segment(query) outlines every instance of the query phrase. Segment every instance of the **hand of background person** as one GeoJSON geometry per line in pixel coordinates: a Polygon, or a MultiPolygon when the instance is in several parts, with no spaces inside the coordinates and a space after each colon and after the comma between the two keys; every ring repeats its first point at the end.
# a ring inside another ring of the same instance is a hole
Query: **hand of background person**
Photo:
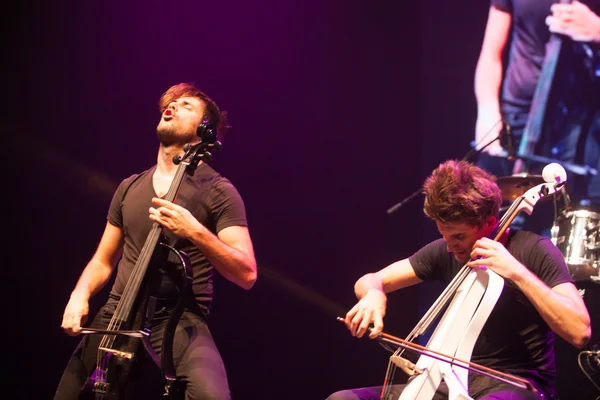
{"type": "Polygon", "coordinates": [[[361,338],[367,331],[371,323],[374,325],[368,337],[373,338],[377,337],[383,328],[383,319],[385,315],[387,299],[386,294],[379,290],[373,289],[368,291],[366,295],[346,314],[345,321],[348,328],[353,336],[361,338]]]}
{"type": "Polygon", "coordinates": [[[585,42],[600,42],[600,17],[590,10],[588,6],[578,1],[573,1],[572,3],[566,4],[553,4],[551,7],[552,14],[546,18],[546,23],[549,27],[550,32],[552,32],[566,35],[576,41],[585,42]]]}
{"type": "Polygon", "coordinates": [[[483,149],[482,152],[493,156],[502,157],[506,157],[507,153],[501,145],[500,140],[494,140],[497,139],[502,129],[502,117],[499,110],[479,110],[475,130],[476,133],[475,138],[477,149],[482,149],[480,148],[493,140],[491,144],[483,149]]]}

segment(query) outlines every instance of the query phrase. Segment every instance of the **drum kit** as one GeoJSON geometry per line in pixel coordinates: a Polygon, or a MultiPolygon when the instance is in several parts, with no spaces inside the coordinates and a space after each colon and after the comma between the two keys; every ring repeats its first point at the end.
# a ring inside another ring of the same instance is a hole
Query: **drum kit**
{"type": "MultiPolygon", "coordinates": [[[[566,184],[557,196],[562,196],[564,200],[564,206],[557,210],[551,230],[551,239],[564,256],[568,268],[575,282],[590,281],[600,284],[600,211],[584,206],[572,207],[568,200],[568,189],[566,184]]],[[[545,181],[542,176],[524,173],[498,178],[497,183],[502,193],[503,201],[512,202],[531,188],[545,181]]],[[[558,201],[554,198],[555,206],[558,201]]]]}

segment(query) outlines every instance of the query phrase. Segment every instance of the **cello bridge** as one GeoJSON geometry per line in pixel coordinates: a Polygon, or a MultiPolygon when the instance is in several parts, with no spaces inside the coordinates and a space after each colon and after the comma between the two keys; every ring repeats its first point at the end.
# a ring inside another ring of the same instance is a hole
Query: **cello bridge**
{"type": "Polygon", "coordinates": [[[399,356],[391,356],[390,359],[395,365],[403,370],[408,376],[412,376],[423,373],[423,370],[417,366],[409,360],[399,356]]]}
{"type": "Polygon", "coordinates": [[[133,353],[121,351],[115,349],[104,347],[99,347],[99,350],[101,350],[119,357],[127,359],[133,359],[134,355],[133,353]]]}

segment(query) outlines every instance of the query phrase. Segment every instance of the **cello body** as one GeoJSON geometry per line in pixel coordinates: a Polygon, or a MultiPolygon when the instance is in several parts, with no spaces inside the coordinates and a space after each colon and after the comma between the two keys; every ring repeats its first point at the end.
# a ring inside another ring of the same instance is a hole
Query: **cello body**
{"type": "MultiPolygon", "coordinates": [[[[470,271],[467,277],[460,286],[444,314],[439,322],[426,347],[462,359],[469,359],[476,341],[486,321],[494,307],[504,287],[504,279],[489,269],[478,269],[470,271]]],[[[435,359],[425,356],[421,356],[415,365],[424,372],[414,378],[405,388],[400,396],[400,400],[432,399],[443,379],[447,384],[449,389],[449,399],[470,399],[466,394],[468,390],[468,369],[460,368],[450,363],[442,363],[435,359]]]]}
{"type": "Polygon", "coordinates": [[[115,334],[103,336],[98,347],[96,367],[87,380],[80,394],[79,399],[86,400],[97,400],[101,399],[114,400],[125,398],[130,390],[128,385],[137,372],[138,362],[147,354],[163,371],[168,379],[174,379],[175,374],[172,362],[172,346],[173,334],[182,311],[186,299],[191,290],[192,274],[189,258],[186,254],[168,245],[161,241],[157,247],[148,268],[138,295],[135,299],[133,306],[133,310],[128,319],[121,321],[117,324],[120,328],[115,334]],[[162,346],[162,352],[163,356],[161,361],[152,347],[149,340],[152,316],[154,312],[153,296],[165,275],[172,281],[180,295],[179,301],[168,321],[162,346]],[[143,332],[146,334],[137,334],[133,332],[143,332]]]}

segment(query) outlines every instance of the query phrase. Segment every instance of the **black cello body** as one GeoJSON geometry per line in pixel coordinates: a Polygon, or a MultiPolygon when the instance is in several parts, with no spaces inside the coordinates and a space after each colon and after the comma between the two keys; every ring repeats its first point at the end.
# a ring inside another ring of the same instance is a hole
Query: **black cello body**
{"type": "MultiPolygon", "coordinates": [[[[185,389],[176,379],[172,356],[172,346],[175,329],[187,301],[192,299],[191,286],[193,277],[188,255],[168,245],[165,239],[161,238],[154,252],[138,292],[133,301],[129,316],[124,318],[113,318],[106,330],[89,332],[101,335],[98,339],[96,367],[87,380],[78,398],[84,400],[113,400],[126,398],[132,388],[129,384],[135,377],[139,361],[148,357],[161,368],[167,381],[167,394],[174,398],[185,389]],[[160,360],[150,343],[149,338],[154,307],[155,294],[159,291],[161,283],[166,280],[172,283],[179,295],[175,306],[169,317],[162,345],[162,357],[160,360]],[[116,331],[112,335],[109,331],[116,331]]],[[[119,307],[120,303],[115,311],[115,315],[125,315],[119,307]]]]}

